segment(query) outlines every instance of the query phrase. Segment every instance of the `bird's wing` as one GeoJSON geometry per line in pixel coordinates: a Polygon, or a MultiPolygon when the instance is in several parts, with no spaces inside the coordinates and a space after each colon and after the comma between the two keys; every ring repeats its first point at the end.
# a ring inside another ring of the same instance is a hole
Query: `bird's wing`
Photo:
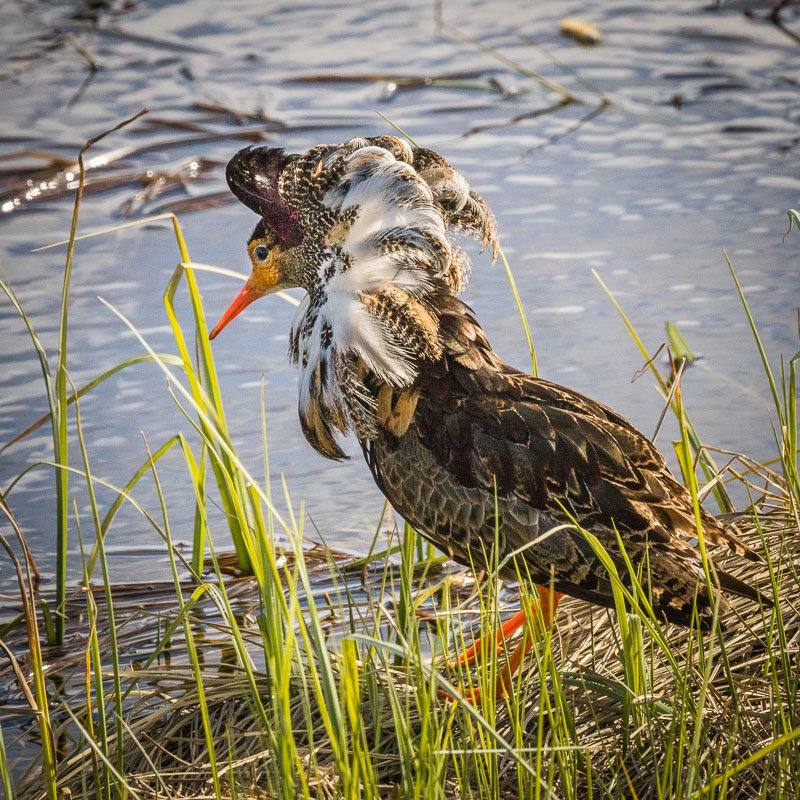
{"type": "MultiPolygon", "coordinates": [[[[637,549],[648,543],[679,558],[697,558],[692,542],[697,534],[692,501],[687,489],[673,479],[660,453],[644,435],[611,409],[579,393],[544,380],[535,379],[506,365],[493,353],[480,327],[463,304],[452,298],[441,320],[448,357],[440,361],[437,369],[426,372],[426,394],[434,399],[439,412],[435,420],[420,415],[417,424],[426,447],[465,485],[479,486],[500,496],[508,496],[563,521],[571,519],[597,535],[608,549],[618,552],[616,537],[618,531],[626,545],[637,549]]],[[[709,514],[700,511],[706,540],[758,561],[758,557],[709,514]]]]}

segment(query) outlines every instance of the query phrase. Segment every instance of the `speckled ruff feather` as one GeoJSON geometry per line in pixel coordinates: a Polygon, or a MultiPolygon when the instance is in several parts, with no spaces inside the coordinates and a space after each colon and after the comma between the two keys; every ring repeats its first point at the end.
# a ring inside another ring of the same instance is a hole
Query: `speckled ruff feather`
{"type": "MultiPolygon", "coordinates": [[[[672,477],[659,451],[639,432],[612,410],[574,391],[514,370],[496,355],[470,309],[455,297],[468,279],[468,261],[452,239],[460,231],[497,250],[495,218],[459,172],[434,151],[411,147],[398,138],[386,136],[318,146],[299,156],[265,148],[241,150],[228,165],[228,181],[235,194],[262,217],[250,242],[270,245],[269,265],[277,269],[274,286],[301,286],[308,290],[292,325],[290,355],[300,366],[299,414],[306,440],[327,458],[344,458],[334,432],[355,431],[374,479],[393,506],[427,538],[461,564],[490,568],[494,545],[502,576],[517,577],[517,566],[505,557],[516,551],[521,573],[558,591],[606,606],[614,605],[609,576],[576,524],[595,534],[623,575],[627,573],[616,533],[650,591],[654,608],[667,619],[687,626],[696,607],[702,624],[712,612],[700,557],[694,545],[696,526],[690,493],[672,477]]],[[[758,557],[709,514],[701,512],[706,541],[758,561],[758,557]]],[[[718,570],[715,577],[722,589],[763,601],[757,590],[718,570]]]]}
{"type": "MultiPolygon", "coordinates": [[[[290,339],[290,357],[300,365],[299,411],[304,433],[314,447],[328,457],[344,457],[333,432],[355,430],[361,439],[369,437],[376,429],[376,401],[362,383],[366,372],[393,387],[409,387],[417,377],[420,360],[440,354],[437,326],[429,298],[443,288],[458,293],[468,280],[469,260],[451,239],[458,231],[479,238],[484,246],[497,247],[494,217],[481,199],[471,192],[465,179],[444,159],[433,151],[412,147],[396,137],[385,136],[368,139],[354,139],[337,146],[319,145],[301,156],[285,155],[281,150],[262,148],[241,150],[228,165],[228,180],[234,193],[259,214],[274,233],[277,246],[292,251],[297,283],[309,290],[295,316],[290,339]]],[[[263,236],[263,224],[253,237],[263,236]]]]}

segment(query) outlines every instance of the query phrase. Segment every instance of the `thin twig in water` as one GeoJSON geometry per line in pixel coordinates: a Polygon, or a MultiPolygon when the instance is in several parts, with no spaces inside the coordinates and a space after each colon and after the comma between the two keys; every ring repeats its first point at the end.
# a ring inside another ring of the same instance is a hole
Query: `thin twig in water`
{"type": "Polygon", "coordinates": [[[582,103],[583,101],[564,87],[533,71],[516,61],[506,56],[494,48],[477,38],[463,32],[458,28],[444,21],[441,0],[437,0],[434,5],[434,18],[438,28],[449,33],[459,39],[474,46],[525,76],[536,81],[546,88],[558,94],[568,103],[582,103]]]}
{"type": "Polygon", "coordinates": [[[790,0],[775,0],[775,5],[768,17],[769,21],[773,23],[777,28],[796,42],[800,44],[800,35],[788,28],[785,25],[781,18],[781,13],[785,6],[789,4],[790,0]]]}
{"type": "Polygon", "coordinates": [[[682,358],[672,383],[665,403],[659,418],[653,435],[650,440],[654,443],[660,430],[667,411],[670,407],[673,398],[679,386],[681,377],[688,359],[682,358]]]}
{"type": "Polygon", "coordinates": [[[631,384],[635,383],[644,373],[648,371],[648,370],[665,346],[665,343],[662,343],[650,359],[648,359],[642,367],[635,372],[631,380],[631,384]]]}
{"type": "Polygon", "coordinates": [[[599,97],[603,104],[608,104],[611,102],[607,96],[590,82],[581,76],[579,72],[558,58],[528,35],[521,35],[522,40],[542,53],[554,63],[572,76],[587,89],[599,97]]]}
{"type": "Polygon", "coordinates": [[[65,36],[65,40],[79,55],[83,57],[92,73],[96,71],[101,67],[99,63],[83,44],[74,37],[70,35],[65,36]]]}
{"type": "Polygon", "coordinates": [[[94,80],[97,74],[97,70],[90,70],[76,91],[70,98],[66,104],[66,108],[69,109],[73,107],[81,98],[94,80]]]}
{"type": "Polygon", "coordinates": [[[504,128],[528,120],[556,112],[570,104],[569,100],[562,100],[548,107],[526,112],[516,115],[511,118],[495,124],[478,125],[471,128],[461,135],[463,139],[476,134],[499,128],[504,128]]]}
{"type": "Polygon", "coordinates": [[[599,115],[609,107],[609,103],[601,103],[562,132],[553,135],[544,142],[540,144],[530,148],[522,153],[523,158],[537,151],[552,145],[573,133],[599,115]]]}

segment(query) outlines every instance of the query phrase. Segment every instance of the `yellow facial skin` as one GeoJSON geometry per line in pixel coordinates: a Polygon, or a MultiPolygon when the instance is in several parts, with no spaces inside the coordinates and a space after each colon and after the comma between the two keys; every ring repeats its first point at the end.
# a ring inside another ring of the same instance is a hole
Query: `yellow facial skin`
{"type": "Polygon", "coordinates": [[[248,251],[252,266],[251,274],[248,283],[252,289],[262,294],[266,293],[274,289],[280,282],[280,275],[278,266],[281,260],[279,249],[273,246],[264,238],[255,238],[248,245],[248,251]]]}
{"type": "Polygon", "coordinates": [[[250,277],[209,334],[210,339],[214,339],[227,324],[244,310],[250,304],[264,295],[285,287],[289,284],[287,277],[290,273],[291,256],[276,245],[271,234],[267,233],[262,236],[255,236],[248,244],[248,251],[252,266],[250,277]]]}
{"type": "Polygon", "coordinates": [[[266,231],[260,234],[256,231],[248,244],[248,252],[252,266],[251,275],[246,284],[254,291],[261,295],[288,288],[298,285],[296,279],[297,273],[296,248],[284,249],[276,240],[274,234],[270,231],[266,231]]]}

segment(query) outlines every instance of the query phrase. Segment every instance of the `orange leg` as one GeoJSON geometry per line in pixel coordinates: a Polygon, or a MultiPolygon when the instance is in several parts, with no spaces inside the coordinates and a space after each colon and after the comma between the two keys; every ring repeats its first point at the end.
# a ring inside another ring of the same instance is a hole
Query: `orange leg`
{"type": "Polygon", "coordinates": [[[525,622],[526,614],[525,610],[520,610],[506,621],[494,632],[478,640],[461,654],[457,663],[452,661],[449,665],[453,669],[457,664],[468,665],[475,663],[480,657],[487,645],[495,645],[498,653],[502,652],[502,642],[510,638],[525,622]]]}
{"type": "Polygon", "coordinates": [[[541,608],[544,624],[547,629],[554,624],[559,601],[564,597],[564,593],[559,592],[547,586],[537,585],[539,596],[539,603],[541,608]]]}
{"type": "MultiPolygon", "coordinates": [[[[493,641],[497,642],[498,652],[502,651],[500,644],[526,623],[526,611],[521,610],[506,621],[496,632],[478,641],[464,652],[460,659],[461,664],[471,664],[479,658],[484,648],[493,641]]],[[[525,632],[522,641],[509,655],[502,667],[495,686],[495,697],[502,698],[511,690],[513,676],[534,643],[532,632],[525,632]]],[[[559,602],[564,595],[545,586],[537,585],[539,596],[538,600],[545,628],[550,627],[554,622],[559,602]]],[[[471,700],[476,706],[481,702],[479,689],[471,692],[471,700]]]]}

